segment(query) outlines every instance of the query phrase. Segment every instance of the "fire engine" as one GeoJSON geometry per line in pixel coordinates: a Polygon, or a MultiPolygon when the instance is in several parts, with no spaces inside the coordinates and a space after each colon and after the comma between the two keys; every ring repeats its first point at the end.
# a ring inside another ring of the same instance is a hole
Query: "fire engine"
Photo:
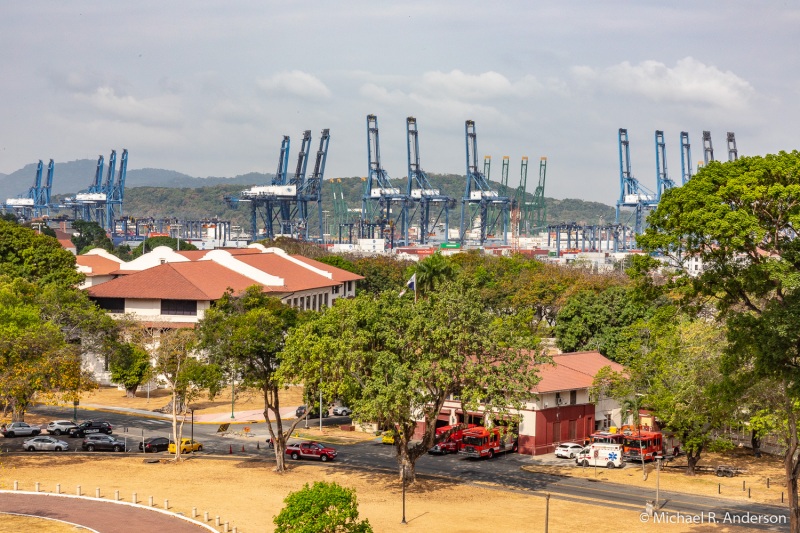
{"type": "Polygon", "coordinates": [[[638,430],[625,435],[623,441],[623,459],[627,461],[649,461],[653,460],[658,456],[664,456],[662,432],[638,430]]]}
{"type": "Polygon", "coordinates": [[[480,427],[476,427],[463,432],[462,448],[459,453],[472,458],[478,458],[485,457],[492,458],[495,454],[509,452],[517,452],[517,437],[505,427],[494,427],[490,428],[480,427]]]}
{"type": "Polygon", "coordinates": [[[475,424],[458,424],[440,427],[436,429],[436,440],[439,441],[427,453],[445,455],[448,453],[458,453],[463,445],[462,442],[464,431],[478,426],[475,424]],[[448,432],[452,432],[445,438],[440,437],[448,432]]]}

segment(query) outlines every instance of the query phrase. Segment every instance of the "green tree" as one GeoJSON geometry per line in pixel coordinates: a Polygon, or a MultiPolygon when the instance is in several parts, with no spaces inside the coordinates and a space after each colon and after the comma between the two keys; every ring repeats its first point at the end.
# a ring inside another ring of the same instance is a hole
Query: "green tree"
{"type": "Polygon", "coordinates": [[[464,412],[484,410],[488,424],[510,415],[533,396],[531,391],[538,380],[533,364],[536,360],[533,350],[538,342],[526,328],[519,329],[513,321],[499,318],[483,309],[476,290],[455,284],[448,284],[416,303],[389,290],[378,297],[363,294],[352,300],[337,300],[335,305],[290,332],[280,370],[284,382],[316,383],[324,375],[322,386],[329,396],[352,398],[352,407],[358,421],[369,422],[396,429],[395,445],[401,478],[414,481],[414,463],[434,444],[436,420],[447,398],[458,395],[464,412]],[[421,440],[412,442],[418,421],[423,421],[424,428],[421,440]]]}
{"type": "Polygon", "coordinates": [[[72,224],[73,230],[76,232],[72,235],[71,240],[80,255],[94,248],[101,248],[110,252],[114,250],[113,244],[106,232],[97,222],[75,220],[72,224]]]}
{"type": "Polygon", "coordinates": [[[558,348],[566,352],[595,350],[618,362],[617,347],[621,330],[652,312],[634,299],[629,288],[613,286],[598,293],[590,290],[578,293],[568,300],[558,313],[553,331],[557,339],[558,348]]]}
{"type": "Polygon", "coordinates": [[[798,503],[798,477],[800,473],[800,438],[798,431],[800,388],[800,283],[800,242],[795,235],[800,221],[800,151],[760,157],[743,157],[734,162],[720,163],[713,162],[702,169],[685,185],[666,192],[658,206],[648,218],[649,228],[637,241],[648,251],[666,255],[682,267],[683,276],[680,280],[688,294],[709,297],[715,301],[727,324],[732,361],[724,367],[730,376],[735,376],[740,395],[745,395],[746,388],[765,381],[783,396],[773,404],[786,427],[784,464],[788,488],[791,532],[800,533],[800,507],[798,503]],[[700,259],[703,267],[696,277],[688,277],[689,259],[700,259]]]}
{"type": "Polygon", "coordinates": [[[241,296],[235,296],[229,291],[218,300],[213,308],[207,311],[197,330],[200,346],[212,361],[227,371],[229,380],[239,379],[241,387],[259,390],[264,397],[264,414],[268,429],[275,445],[276,459],[276,471],[285,472],[285,448],[287,439],[301,419],[295,420],[285,432],[280,412],[279,392],[281,384],[275,375],[282,364],[284,344],[287,333],[299,320],[299,311],[282,303],[279,299],[266,295],[258,285],[247,289],[241,296]],[[271,426],[275,419],[276,429],[271,426]]]}
{"type": "Polygon", "coordinates": [[[57,239],[45,235],[41,235],[29,228],[22,227],[15,223],[0,220],[0,272],[13,277],[20,277],[27,280],[43,284],[51,283],[70,287],[77,286],[85,278],[75,269],[75,258],[73,254],[62,248],[57,239]]]}
{"type": "Polygon", "coordinates": [[[307,484],[299,491],[290,493],[284,501],[285,507],[274,519],[277,533],[372,533],[372,528],[367,520],[360,521],[355,491],[341,486],[336,483],[316,482],[311,487],[307,484]]]}
{"type": "Polygon", "coordinates": [[[172,415],[172,431],[175,444],[175,461],[181,461],[181,443],[184,422],[191,407],[191,403],[202,395],[203,390],[207,390],[211,399],[218,392],[222,374],[218,367],[201,360],[200,355],[195,352],[195,332],[187,327],[173,330],[165,330],[161,332],[156,350],[156,360],[155,371],[162,376],[172,391],[170,411],[172,415]]]}
{"type": "Polygon", "coordinates": [[[135,397],[137,389],[144,383],[152,378],[153,372],[149,352],[142,347],[132,342],[121,342],[109,350],[111,353],[109,359],[109,368],[111,372],[111,380],[125,387],[127,397],[131,398],[135,397]]]}
{"type": "Polygon", "coordinates": [[[452,262],[447,258],[443,256],[440,252],[436,252],[431,256],[419,262],[415,270],[416,280],[416,289],[419,294],[424,295],[436,289],[445,282],[451,280],[455,277],[456,270],[452,262]]]}
{"type": "Polygon", "coordinates": [[[96,383],[82,367],[81,356],[91,343],[92,336],[103,322],[95,307],[84,298],[83,303],[88,305],[82,309],[72,308],[66,301],[54,301],[63,289],[55,290],[54,286],[42,287],[19,278],[14,279],[0,275],[0,397],[11,410],[14,420],[22,420],[27,409],[33,400],[45,401],[74,400],[83,391],[96,387],[96,383]],[[85,335],[88,340],[84,343],[80,342],[80,335],[85,335]],[[78,315],[82,316],[81,323],[76,325],[78,315]],[[64,306],[63,313],[56,313],[64,306]]]}

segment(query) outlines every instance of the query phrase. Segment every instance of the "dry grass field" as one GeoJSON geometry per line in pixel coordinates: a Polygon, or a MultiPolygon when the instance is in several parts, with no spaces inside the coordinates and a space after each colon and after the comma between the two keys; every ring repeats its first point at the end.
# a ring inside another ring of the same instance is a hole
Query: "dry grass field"
{"type": "MultiPolygon", "coordinates": [[[[369,520],[376,532],[431,531],[446,527],[448,531],[463,533],[482,533],[489,528],[507,532],[544,531],[545,501],[542,494],[503,491],[489,486],[454,484],[434,479],[422,479],[408,488],[406,512],[407,525],[400,525],[402,509],[401,489],[395,476],[366,471],[354,471],[334,463],[326,465],[292,462],[288,473],[281,475],[272,471],[272,462],[264,458],[191,458],[177,465],[171,462],[147,463],[140,457],[105,455],[85,456],[64,454],[56,456],[41,454],[0,456],[0,488],[9,489],[18,480],[21,490],[33,490],[38,481],[43,491],[54,491],[59,482],[63,491],[73,493],[80,484],[84,493],[93,494],[98,486],[103,497],[112,497],[116,489],[127,502],[135,491],[140,501],[153,497],[158,507],[168,498],[171,510],[189,515],[195,506],[201,515],[208,510],[210,517],[219,516],[243,533],[273,531],[272,519],[279,512],[288,493],[317,480],[333,481],[356,490],[361,517],[369,520]]],[[[550,533],[605,530],[612,520],[615,530],[648,531],[707,531],[709,526],[641,525],[639,511],[604,508],[579,501],[569,501],[556,495],[550,499],[549,528],[550,533]]],[[[713,531],[746,532],[748,528],[720,526],[713,531]]]]}

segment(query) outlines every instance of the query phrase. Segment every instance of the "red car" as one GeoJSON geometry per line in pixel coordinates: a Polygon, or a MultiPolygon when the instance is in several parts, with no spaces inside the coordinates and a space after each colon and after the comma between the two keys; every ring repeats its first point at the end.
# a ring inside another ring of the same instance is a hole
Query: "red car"
{"type": "Polygon", "coordinates": [[[334,459],[337,455],[336,450],[313,441],[306,441],[304,442],[289,444],[286,450],[286,454],[291,456],[292,459],[297,460],[301,458],[307,458],[318,459],[323,462],[334,459]]]}

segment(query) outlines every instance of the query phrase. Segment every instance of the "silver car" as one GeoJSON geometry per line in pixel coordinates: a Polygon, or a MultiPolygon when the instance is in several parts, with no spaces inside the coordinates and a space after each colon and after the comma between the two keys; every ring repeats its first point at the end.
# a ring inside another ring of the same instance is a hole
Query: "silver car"
{"type": "Polygon", "coordinates": [[[67,451],[69,448],[69,444],[53,437],[47,436],[37,436],[27,440],[22,443],[22,449],[29,451],[67,451]]]}

